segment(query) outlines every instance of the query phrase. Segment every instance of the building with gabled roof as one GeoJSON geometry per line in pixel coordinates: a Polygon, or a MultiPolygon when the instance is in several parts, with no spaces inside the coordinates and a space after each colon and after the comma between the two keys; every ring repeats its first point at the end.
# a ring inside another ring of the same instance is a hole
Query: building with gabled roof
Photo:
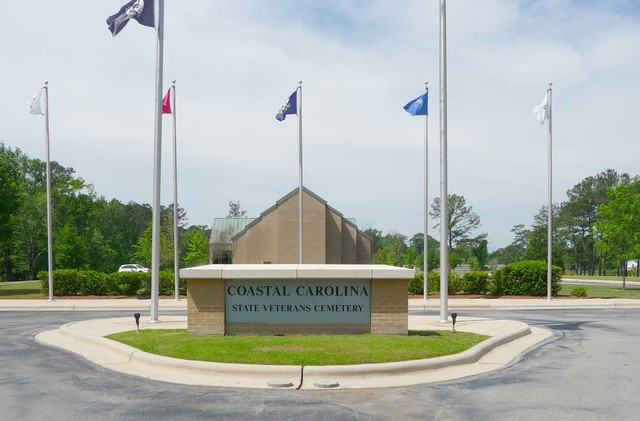
{"type": "MultiPolygon", "coordinates": [[[[275,205],[266,210],[257,218],[215,218],[210,241],[210,263],[259,264],[263,263],[284,264],[297,264],[299,257],[299,211],[298,190],[297,188],[277,201],[275,205]]],[[[345,218],[341,213],[328,205],[326,201],[304,187],[303,206],[304,264],[370,264],[372,240],[358,229],[354,219],[345,218]]]]}

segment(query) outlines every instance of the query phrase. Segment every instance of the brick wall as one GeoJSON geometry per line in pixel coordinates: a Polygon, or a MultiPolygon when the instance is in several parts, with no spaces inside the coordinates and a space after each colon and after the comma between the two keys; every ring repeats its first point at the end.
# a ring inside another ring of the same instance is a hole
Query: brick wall
{"type": "Polygon", "coordinates": [[[224,280],[196,279],[191,279],[187,281],[187,300],[188,334],[201,335],[224,335],[225,309],[225,299],[224,280]]]}
{"type": "Polygon", "coordinates": [[[383,334],[408,335],[408,280],[382,280],[372,279],[371,284],[371,334],[383,334]]]}

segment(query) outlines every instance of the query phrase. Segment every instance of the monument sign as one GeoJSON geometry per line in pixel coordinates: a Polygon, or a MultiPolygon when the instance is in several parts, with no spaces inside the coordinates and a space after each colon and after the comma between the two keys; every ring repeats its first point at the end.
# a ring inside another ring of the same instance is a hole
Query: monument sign
{"type": "Polygon", "coordinates": [[[192,334],[277,334],[384,333],[406,335],[408,331],[408,280],[413,277],[413,270],[383,265],[208,265],[180,270],[181,277],[187,279],[188,301],[188,331],[192,334]]]}

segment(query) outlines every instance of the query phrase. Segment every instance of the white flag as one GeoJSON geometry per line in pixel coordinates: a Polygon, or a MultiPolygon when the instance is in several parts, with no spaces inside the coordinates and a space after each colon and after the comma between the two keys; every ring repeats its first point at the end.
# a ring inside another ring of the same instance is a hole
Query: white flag
{"type": "Polygon", "coordinates": [[[42,111],[41,102],[41,98],[42,88],[36,92],[32,98],[27,104],[28,109],[31,114],[35,114],[44,115],[42,111]]]}
{"type": "Polygon", "coordinates": [[[550,111],[550,105],[548,102],[548,94],[546,94],[542,102],[534,107],[533,112],[534,116],[537,118],[541,125],[544,124],[545,119],[549,119],[550,111]]]}

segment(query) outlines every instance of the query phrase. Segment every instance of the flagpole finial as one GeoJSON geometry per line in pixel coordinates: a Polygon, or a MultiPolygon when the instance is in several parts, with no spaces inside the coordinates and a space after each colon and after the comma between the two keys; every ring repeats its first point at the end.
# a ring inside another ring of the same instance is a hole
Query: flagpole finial
{"type": "Polygon", "coordinates": [[[552,86],[553,81],[552,83],[550,80],[549,84],[549,88],[553,87],[552,86]]]}
{"type": "Polygon", "coordinates": [[[45,86],[48,85],[48,81],[44,81],[45,86]]]}
{"type": "Polygon", "coordinates": [[[301,79],[299,82],[300,87],[301,86],[303,82],[301,79]]]}
{"type": "Polygon", "coordinates": [[[175,87],[176,81],[177,80],[174,80],[173,79],[172,83],[175,87]]]}

